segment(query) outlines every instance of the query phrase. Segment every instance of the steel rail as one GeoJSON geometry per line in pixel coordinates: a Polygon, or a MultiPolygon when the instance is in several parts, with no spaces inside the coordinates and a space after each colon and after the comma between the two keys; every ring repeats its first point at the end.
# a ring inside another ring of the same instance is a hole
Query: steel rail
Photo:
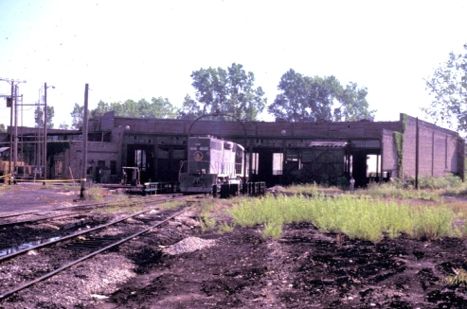
{"type": "Polygon", "coordinates": [[[12,295],[20,291],[37,283],[45,280],[69,268],[90,258],[107,250],[117,246],[130,240],[142,234],[146,233],[159,226],[163,224],[186,211],[187,210],[183,210],[171,215],[167,218],[143,230],[126,237],[116,242],[105,247],[95,251],[87,255],[69,263],[61,267],[38,278],[23,284],[15,288],[0,295],[0,300],[12,295]]]}
{"type": "Polygon", "coordinates": [[[34,214],[38,212],[36,211],[28,211],[30,212],[15,213],[11,214],[3,215],[0,216],[0,219],[3,219],[13,217],[29,214],[34,214]]]}
{"type": "Polygon", "coordinates": [[[54,215],[44,217],[31,219],[27,219],[23,220],[10,222],[0,223],[0,228],[16,225],[22,225],[24,224],[48,220],[63,217],[67,217],[78,216],[81,214],[73,213],[68,213],[64,214],[54,215]]]}
{"type": "MultiPolygon", "coordinates": [[[[154,208],[150,208],[132,214],[116,220],[88,229],[62,237],[58,239],[43,243],[32,247],[26,248],[10,254],[6,255],[0,257],[0,262],[10,259],[14,257],[25,253],[31,250],[37,249],[70,239],[101,229],[105,228],[109,226],[114,225],[118,223],[150,211],[154,208]]],[[[163,203],[167,201],[168,199],[164,200],[160,200],[157,202],[163,203]]]]}
{"type": "MultiPolygon", "coordinates": [[[[53,215],[45,217],[36,218],[17,221],[11,222],[0,223],[0,228],[4,227],[19,224],[17,225],[52,219],[63,216],[72,215],[78,215],[76,214],[63,214],[59,215],[53,215]]],[[[102,206],[111,205],[114,203],[118,203],[118,201],[110,201],[106,202],[89,204],[84,204],[65,207],[61,207],[48,211],[72,210],[82,208],[86,209],[87,208],[93,208],[102,206]]],[[[128,206],[132,206],[144,203],[153,203],[162,199],[156,198],[148,199],[140,198],[136,200],[129,202],[128,206]]],[[[35,214],[39,214],[41,211],[31,211],[29,212],[18,213],[2,216],[0,216],[0,220],[1,219],[12,217],[16,217],[24,215],[35,214]]]]}

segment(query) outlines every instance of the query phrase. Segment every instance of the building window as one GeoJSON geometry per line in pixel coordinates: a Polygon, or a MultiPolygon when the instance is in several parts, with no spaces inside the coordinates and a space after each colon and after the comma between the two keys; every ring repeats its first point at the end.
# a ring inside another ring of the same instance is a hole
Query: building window
{"type": "Polygon", "coordinates": [[[282,153],[273,153],[273,159],[272,174],[275,175],[281,175],[283,174],[283,170],[284,154],[282,153]]]}

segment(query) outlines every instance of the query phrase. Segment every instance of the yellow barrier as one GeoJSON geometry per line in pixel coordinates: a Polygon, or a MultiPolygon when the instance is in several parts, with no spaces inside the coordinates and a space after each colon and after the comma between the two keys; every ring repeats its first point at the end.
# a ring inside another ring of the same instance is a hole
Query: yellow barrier
{"type": "Polygon", "coordinates": [[[0,176],[0,179],[7,178],[8,178],[12,175],[10,174],[6,174],[2,176],[0,176]]]}
{"type": "Polygon", "coordinates": [[[81,181],[78,179],[79,180],[75,179],[36,179],[35,182],[50,183],[78,183],[81,181]]]}

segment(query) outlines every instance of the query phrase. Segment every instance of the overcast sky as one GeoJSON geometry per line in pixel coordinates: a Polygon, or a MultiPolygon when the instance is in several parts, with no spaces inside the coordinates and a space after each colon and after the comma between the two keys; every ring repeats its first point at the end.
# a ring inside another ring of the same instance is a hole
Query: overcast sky
{"type": "MultiPolygon", "coordinates": [[[[167,97],[174,106],[180,106],[185,95],[193,93],[190,74],[194,70],[210,67],[229,67],[233,62],[242,64],[246,70],[255,73],[256,84],[265,90],[269,104],[274,101],[280,77],[290,68],[305,75],[335,76],[343,83],[353,81],[367,88],[370,107],[377,110],[376,120],[398,120],[400,111],[423,118],[420,108],[429,105],[430,99],[426,90],[424,81],[440,63],[446,61],[450,51],[462,51],[463,44],[467,43],[467,1],[369,1],[292,1],[219,0],[155,1],[122,1],[0,0],[0,78],[12,78],[28,81],[19,87],[26,103],[38,102],[41,86],[45,82],[56,87],[48,90],[48,102],[55,107],[54,124],[71,123],[70,113],[74,103],[83,104],[85,82],[90,84],[90,108],[96,107],[98,100],[111,101],[157,97],[167,97]]],[[[0,123],[9,124],[9,112],[2,98],[0,104],[0,123]]],[[[33,108],[25,108],[24,124],[33,125],[33,108]]],[[[9,93],[9,84],[0,81],[0,94],[9,93]]],[[[270,116],[263,115],[262,119],[271,120],[270,116]]]]}

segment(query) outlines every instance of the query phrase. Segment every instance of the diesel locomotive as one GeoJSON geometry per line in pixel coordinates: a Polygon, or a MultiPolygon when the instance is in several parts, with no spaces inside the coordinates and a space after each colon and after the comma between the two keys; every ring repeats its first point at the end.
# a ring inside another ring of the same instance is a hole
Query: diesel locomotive
{"type": "Polygon", "coordinates": [[[231,193],[239,190],[245,178],[245,150],[243,146],[234,142],[220,139],[210,136],[200,136],[196,137],[189,137],[187,145],[187,161],[182,163],[179,173],[179,185],[181,193],[211,193],[215,194],[222,188],[227,188],[231,193]]]}

